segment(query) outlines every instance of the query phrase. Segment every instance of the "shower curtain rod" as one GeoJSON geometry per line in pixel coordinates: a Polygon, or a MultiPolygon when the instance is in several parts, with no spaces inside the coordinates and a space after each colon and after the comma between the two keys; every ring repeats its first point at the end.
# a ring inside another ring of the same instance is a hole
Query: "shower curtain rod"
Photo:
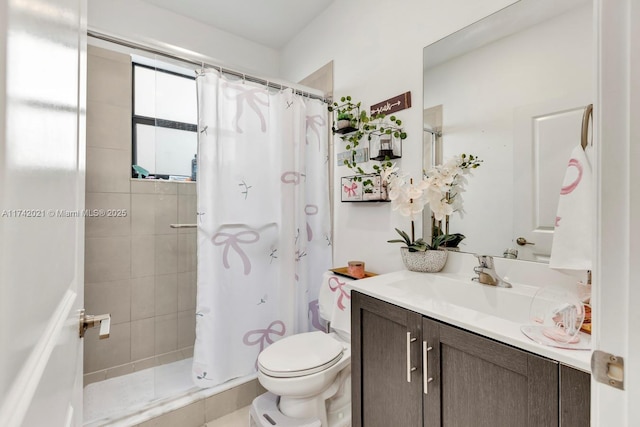
{"type": "Polygon", "coordinates": [[[218,65],[211,64],[201,61],[197,61],[190,58],[181,56],[171,53],[166,52],[140,44],[101,33],[91,30],[87,30],[87,35],[93,38],[117,44],[123,46],[147,52],[153,54],[203,67],[208,67],[216,69],[221,73],[231,75],[242,79],[248,81],[266,86],[270,88],[282,90],[289,88],[293,90],[295,94],[314,99],[320,100],[325,103],[330,103],[333,101],[320,95],[317,95],[284,85],[236,71],[225,68],[218,65]]]}

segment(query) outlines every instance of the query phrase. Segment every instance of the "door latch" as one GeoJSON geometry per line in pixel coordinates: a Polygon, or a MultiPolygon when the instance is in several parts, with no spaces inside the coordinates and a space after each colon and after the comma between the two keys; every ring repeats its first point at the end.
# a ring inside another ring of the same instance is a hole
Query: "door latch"
{"type": "Polygon", "coordinates": [[[617,389],[624,390],[624,358],[599,350],[595,350],[592,354],[591,361],[591,368],[592,374],[595,380],[601,383],[607,384],[617,389]]]}
{"type": "Polygon", "coordinates": [[[87,329],[96,327],[100,325],[99,336],[100,339],[104,339],[109,338],[110,332],[110,324],[111,318],[110,314],[94,315],[86,315],[84,309],[80,310],[79,329],[79,334],[80,338],[83,338],[87,329]]]}
{"type": "Polygon", "coordinates": [[[535,245],[535,243],[529,241],[528,242],[526,238],[522,237],[519,237],[516,239],[516,243],[520,246],[531,245],[535,245]]]}

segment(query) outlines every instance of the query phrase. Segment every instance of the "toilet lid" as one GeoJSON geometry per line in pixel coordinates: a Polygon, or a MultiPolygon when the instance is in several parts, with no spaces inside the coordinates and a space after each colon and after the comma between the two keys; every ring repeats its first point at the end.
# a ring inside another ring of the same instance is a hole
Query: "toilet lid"
{"type": "Polygon", "coordinates": [[[279,340],[261,352],[258,358],[259,367],[262,372],[270,376],[283,378],[307,375],[324,370],[335,364],[341,359],[343,352],[343,345],[328,334],[318,331],[293,335],[279,340]]]}

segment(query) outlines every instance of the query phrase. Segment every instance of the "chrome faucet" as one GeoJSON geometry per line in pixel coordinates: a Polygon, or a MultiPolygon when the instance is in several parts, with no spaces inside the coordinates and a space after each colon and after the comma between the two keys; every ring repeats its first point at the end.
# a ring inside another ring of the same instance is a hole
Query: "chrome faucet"
{"type": "Polygon", "coordinates": [[[478,274],[478,276],[472,278],[473,281],[477,281],[480,283],[493,286],[508,288],[513,286],[508,282],[499,277],[495,270],[492,256],[484,255],[474,255],[478,258],[479,266],[474,267],[474,272],[478,274]]]}

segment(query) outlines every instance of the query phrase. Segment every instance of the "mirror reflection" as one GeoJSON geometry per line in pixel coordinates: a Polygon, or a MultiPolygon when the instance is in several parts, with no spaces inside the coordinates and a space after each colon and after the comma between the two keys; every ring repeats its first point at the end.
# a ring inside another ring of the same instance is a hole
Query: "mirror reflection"
{"type": "MultiPolygon", "coordinates": [[[[592,1],[522,0],[425,48],[423,53],[424,71],[424,170],[462,153],[477,155],[484,163],[469,176],[464,199],[464,217],[455,212],[450,219],[450,232],[463,234],[467,237],[460,245],[461,251],[496,256],[517,254],[518,259],[548,263],[560,190],[570,152],[580,143],[584,108],[593,102],[594,86],[592,1]]],[[[431,230],[431,219],[427,213],[424,219],[425,234],[431,230]]]]}

